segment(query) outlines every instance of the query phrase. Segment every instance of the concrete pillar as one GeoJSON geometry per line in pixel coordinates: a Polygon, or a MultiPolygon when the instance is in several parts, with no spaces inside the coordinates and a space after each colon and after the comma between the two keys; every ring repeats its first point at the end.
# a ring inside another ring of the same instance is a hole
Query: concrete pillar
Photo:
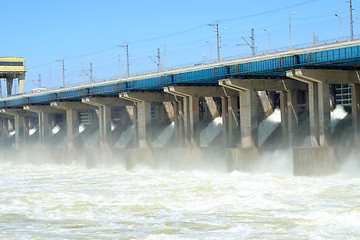
{"type": "Polygon", "coordinates": [[[19,92],[20,94],[24,93],[24,88],[25,78],[25,74],[19,74],[21,75],[17,75],[18,79],[19,92]]]}
{"type": "Polygon", "coordinates": [[[110,106],[106,105],[99,105],[98,112],[99,125],[100,145],[101,147],[106,148],[108,147],[111,141],[110,139],[111,135],[111,110],[110,106]]]}
{"type": "Polygon", "coordinates": [[[15,137],[15,149],[19,149],[25,144],[27,136],[29,135],[29,121],[26,121],[26,114],[25,112],[21,110],[7,109],[1,109],[1,112],[7,115],[12,117],[14,119],[15,137]]]}
{"type": "Polygon", "coordinates": [[[273,112],[272,103],[271,103],[266,91],[257,91],[258,97],[259,95],[260,102],[264,112],[267,117],[271,115],[273,112]]]}
{"type": "Polygon", "coordinates": [[[112,122],[111,113],[111,107],[106,105],[104,107],[103,105],[104,119],[104,133],[103,142],[107,144],[108,145],[109,143],[112,144],[111,133],[111,120],[112,122]]]}
{"type": "Polygon", "coordinates": [[[111,115],[111,107],[118,106],[126,106],[126,111],[128,111],[130,118],[133,123],[136,122],[136,118],[134,116],[134,110],[133,103],[119,98],[113,97],[101,97],[97,98],[83,98],[81,102],[90,105],[97,108],[99,124],[100,146],[105,149],[112,146],[113,142],[111,132],[111,124],[112,120],[111,115]]]}
{"type": "Polygon", "coordinates": [[[175,115],[174,108],[172,102],[165,102],[163,103],[164,105],[167,116],[167,119],[170,119],[170,121],[174,121],[174,113],[175,115]]]}
{"type": "Polygon", "coordinates": [[[295,90],[293,91],[287,91],[286,94],[287,105],[286,103],[287,111],[287,137],[289,141],[289,146],[293,146],[295,142],[296,133],[298,126],[299,122],[298,118],[297,99],[297,91],[295,90]]]}
{"type": "Polygon", "coordinates": [[[258,101],[258,97],[256,92],[251,90],[240,91],[240,117],[241,139],[242,147],[245,148],[258,147],[258,105],[259,107],[258,101]]]}
{"type": "Polygon", "coordinates": [[[7,92],[7,96],[11,96],[12,94],[13,78],[14,77],[8,77],[6,78],[7,92]]]}
{"type": "Polygon", "coordinates": [[[9,134],[10,132],[15,130],[15,126],[14,119],[8,119],[7,122],[7,128],[9,134]]]}
{"type": "Polygon", "coordinates": [[[75,147],[74,140],[77,135],[78,135],[79,131],[79,128],[80,122],[78,109],[85,109],[84,104],[76,102],[51,102],[50,106],[55,108],[60,109],[66,112],[66,116],[67,136],[67,145],[68,149],[74,149],[75,147]]]}
{"type": "Polygon", "coordinates": [[[282,134],[283,142],[285,146],[293,146],[295,141],[295,136],[298,124],[298,120],[297,113],[298,115],[297,104],[297,91],[281,91],[280,94],[280,100],[281,120],[282,134]]]}
{"type": "Polygon", "coordinates": [[[356,83],[352,84],[351,83],[352,110],[352,121],[354,137],[355,144],[359,144],[360,142],[360,84],[356,83]]]}
{"type": "Polygon", "coordinates": [[[137,109],[137,119],[139,142],[139,147],[142,148],[150,147],[151,145],[151,106],[149,102],[141,101],[136,103],[137,109]]]}
{"type": "Polygon", "coordinates": [[[331,131],[330,110],[330,93],[329,84],[326,82],[319,82],[318,85],[318,103],[319,105],[318,109],[319,113],[319,136],[320,146],[328,146],[330,145],[331,137],[331,131]]]}
{"type": "Polygon", "coordinates": [[[216,102],[215,101],[213,97],[205,97],[205,101],[207,106],[209,110],[210,116],[211,114],[212,119],[214,119],[220,116],[220,114],[217,108],[216,102]]]}
{"type": "Polygon", "coordinates": [[[160,103],[166,102],[173,101],[175,97],[163,93],[145,92],[147,93],[141,92],[125,92],[119,94],[119,98],[129,101],[134,103],[136,107],[136,117],[137,121],[134,127],[138,126],[137,127],[137,135],[135,131],[135,133],[138,137],[139,147],[142,148],[147,147],[151,147],[152,142],[151,125],[151,102],[162,102],[160,103]]]}
{"type": "Polygon", "coordinates": [[[30,105],[26,105],[22,109],[28,112],[36,113],[37,115],[39,127],[38,129],[39,133],[39,142],[42,147],[47,147],[47,146],[49,142],[49,136],[51,136],[51,131],[54,126],[55,128],[55,121],[54,114],[58,114],[63,112],[63,110],[59,110],[51,107],[43,105],[39,106],[30,105]]]}
{"type": "Polygon", "coordinates": [[[38,113],[39,125],[39,136],[40,144],[44,146],[47,142],[47,138],[50,134],[51,129],[50,126],[49,117],[49,113],[45,112],[40,112],[38,113]]]}
{"type": "Polygon", "coordinates": [[[75,137],[78,133],[79,125],[79,113],[77,110],[71,109],[67,109],[66,111],[67,129],[67,145],[68,149],[73,149],[75,148],[74,141],[75,137]]]}
{"type": "Polygon", "coordinates": [[[127,112],[128,112],[133,125],[133,135],[132,144],[134,147],[138,147],[139,145],[139,141],[138,126],[137,121],[138,117],[137,110],[137,106],[127,106],[127,112]]]}
{"type": "Polygon", "coordinates": [[[25,116],[17,114],[18,115],[14,115],[15,131],[15,148],[18,149],[22,148],[26,142],[26,139],[29,134],[29,122],[27,121],[25,116]]]}
{"type": "Polygon", "coordinates": [[[239,131],[238,110],[238,95],[231,95],[223,97],[222,98],[222,121],[223,125],[222,128],[223,140],[224,146],[229,147],[235,147],[236,145],[236,141],[235,136],[237,131],[239,131]]]}
{"type": "Polygon", "coordinates": [[[228,97],[224,96],[226,97],[221,97],[222,109],[222,133],[223,145],[224,147],[228,147],[230,142],[229,139],[229,120],[228,103],[229,105],[228,97]]]}
{"type": "Polygon", "coordinates": [[[189,122],[190,142],[190,146],[195,147],[199,147],[200,145],[200,138],[199,119],[199,98],[194,96],[190,96],[192,97],[188,97],[189,101],[189,122]]]}
{"type": "Polygon", "coordinates": [[[239,115],[238,111],[239,95],[237,94],[238,95],[233,95],[228,97],[228,112],[229,118],[228,116],[229,124],[228,122],[229,128],[229,147],[235,147],[236,145],[235,133],[236,133],[240,130],[239,128],[240,124],[238,116],[239,115]]]}
{"type": "Polygon", "coordinates": [[[1,118],[0,127],[1,134],[1,138],[6,138],[4,137],[8,136],[8,119],[4,118],[1,118]]]}
{"type": "MultiPolygon", "coordinates": [[[[182,99],[183,108],[184,130],[183,128],[185,147],[200,147],[200,120],[199,97],[220,97],[224,96],[224,92],[223,92],[221,87],[199,87],[191,86],[193,87],[177,86],[164,87],[164,92],[174,95],[178,99],[182,99]]],[[[213,100],[214,99],[209,98],[206,102],[208,103],[209,111],[216,116],[216,105],[213,100]]]]}
{"type": "Polygon", "coordinates": [[[190,123],[189,112],[189,101],[188,97],[183,97],[183,113],[182,111],[183,117],[183,126],[184,143],[185,147],[189,147],[191,146],[191,142],[189,141],[190,137],[190,129],[189,121],[190,123]]]}
{"type": "Polygon", "coordinates": [[[319,132],[319,117],[318,90],[318,85],[314,82],[310,82],[308,83],[309,101],[309,109],[310,129],[310,134],[311,146],[320,146],[319,132]]]}
{"type": "Polygon", "coordinates": [[[280,93],[280,106],[281,118],[282,136],[283,142],[286,146],[288,143],[289,137],[288,126],[290,125],[288,125],[287,106],[287,96],[286,92],[282,91],[280,93]]]}
{"type": "Polygon", "coordinates": [[[183,147],[184,143],[184,123],[183,104],[181,100],[179,101],[174,102],[174,121],[175,133],[175,137],[177,142],[177,146],[182,147],[183,147]]]}

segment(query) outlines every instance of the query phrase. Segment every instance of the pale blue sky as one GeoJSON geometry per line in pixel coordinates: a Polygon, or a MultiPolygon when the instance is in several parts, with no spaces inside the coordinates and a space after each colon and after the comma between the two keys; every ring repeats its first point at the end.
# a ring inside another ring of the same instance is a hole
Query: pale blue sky
{"type": "MultiPolygon", "coordinates": [[[[202,62],[203,58],[209,60],[211,54],[214,59],[217,59],[216,42],[216,31],[207,25],[219,21],[222,40],[222,54],[224,58],[251,53],[251,49],[247,45],[237,46],[245,43],[242,36],[250,42],[251,28],[255,28],[255,46],[258,51],[267,50],[269,45],[268,35],[264,28],[270,32],[271,49],[289,46],[289,15],[295,12],[291,17],[292,33],[292,45],[312,42],[314,31],[319,41],[340,37],[340,21],[334,14],[338,14],[342,19],[343,36],[350,36],[350,22],[349,3],[345,0],[261,0],[245,1],[239,0],[175,1],[153,0],[117,1],[113,0],[93,1],[89,0],[35,1],[19,0],[17,1],[2,1],[1,6],[2,16],[1,27],[3,35],[0,40],[1,56],[25,57],[26,63],[26,91],[35,88],[40,73],[43,87],[56,88],[62,81],[62,66],[58,59],[65,58],[65,77],[68,85],[78,84],[88,79],[89,64],[93,63],[93,72],[96,80],[118,77],[120,73],[118,60],[120,55],[122,76],[126,67],[126,56],[124,50],[118,46],[128,42],[129,46],[131,74],[156,70],[157,66],[150,58],[156,59],[157,47],[161,49],[162,60],[164,60],[164,47],[166,43],[166,66],[171,67],[202,62]],[[81,64],[83,68],[83,78],[81,72],[81,64]]],[[[358,28],[360,19],[359,2],[353,1],[354,34],[360,34],[358,28]]]]}

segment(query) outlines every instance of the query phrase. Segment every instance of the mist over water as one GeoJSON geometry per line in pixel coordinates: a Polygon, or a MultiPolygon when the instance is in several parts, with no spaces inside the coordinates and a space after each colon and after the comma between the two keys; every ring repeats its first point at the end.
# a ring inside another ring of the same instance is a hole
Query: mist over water
{"type": "MultiPolygon", "coordinates": [[[[293,177],[292,149],[274,150],[263,153],[255,169],[247,173],[235,171],[227,172],[225,155],[212,165],[207,158],[203,165],[187,166],[186,170],[173,168],[172,159],[167,159],[168,164],[155,169],[141,164],[136,165],[132,170],[126,170],[124,163],[117,154],[111,159],[96,159],[99,163],[89,167],[84,159],[75,159],[65,164],[50,164],[56,161],[45,154],[43,159],[16,159],[6,162],[0,157],[0,239],[261,239],[358,239],[360,235],[360,164],[356,151],[348,156],[339,173],[325,177],[293,177]],[[102,164],[108,161],[113,164],[102,164]]],[[[264,143],[279,125],[280,119],[279,111],[276,111],[259,125],[259,142],[264,143]]],[[[209,146],[222,129],[221,118],[216,118],[201,133],[201,146],[209,146]]],[[[159,147],[164,147],[174,134],[174,126],[170,123],[158,136],[153,145],[159,147]]],[[[133,138],[134,130],[131,125],[119,135],[115,142],[116,148],[125,148],[133,138]]],[[[332,126],[336,126],[345,116],[343,110],[335,110],[332,114],[332,126]]],[[[95,131],[85,140],[84,145],[91,148],[99,138],[99,133],[95,131]]],[[[51,132],[56,136],[62,129],[57,125],[51,132]]],[[[66,147],[66,136],[59,144],[58,148],[66,147]]],[[[191,163],[195,163],[199,159],[193,159],[191,163]]]]}

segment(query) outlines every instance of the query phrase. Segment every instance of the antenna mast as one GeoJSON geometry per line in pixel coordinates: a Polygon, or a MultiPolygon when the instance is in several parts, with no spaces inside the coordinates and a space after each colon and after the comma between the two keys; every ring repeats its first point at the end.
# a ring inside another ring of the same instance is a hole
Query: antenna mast
{"type": "Polygon", "coordinates": [[[353,32],[353,19],[352,10],[353,12],[352,4],[352,0],[349,1],[350,5],[350,20],[351,34],[351,39],[352,41],[354,37],[353,32]]]}

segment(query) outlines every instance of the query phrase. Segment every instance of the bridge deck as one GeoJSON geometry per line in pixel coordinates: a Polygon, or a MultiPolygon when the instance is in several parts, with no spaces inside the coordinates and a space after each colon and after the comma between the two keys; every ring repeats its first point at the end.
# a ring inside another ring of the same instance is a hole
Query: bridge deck
{"type": "Polygon", "coordinates": [[[121,92],[133,90],[141,91],[145,90],[150,91],[162,90],[163,87],[171,85],[194,84],[210,85],[217,84],[219,79],[233,77],[285,77],[286,70],[302,67],[352,68],[356,67],[360,62],[360,40],[343,42],[324,45],[295,50],[237,59],[221,62],[184,68],[161,72],[105,81],[101,82],[54,90],[39,93],[27,94],[0,99],[0,108],[8,108],[19,107],[31,104],[48,104],[53,101],[72,100],[78,100],[84,97],[91,96],[116,96],[121,92]]]}

